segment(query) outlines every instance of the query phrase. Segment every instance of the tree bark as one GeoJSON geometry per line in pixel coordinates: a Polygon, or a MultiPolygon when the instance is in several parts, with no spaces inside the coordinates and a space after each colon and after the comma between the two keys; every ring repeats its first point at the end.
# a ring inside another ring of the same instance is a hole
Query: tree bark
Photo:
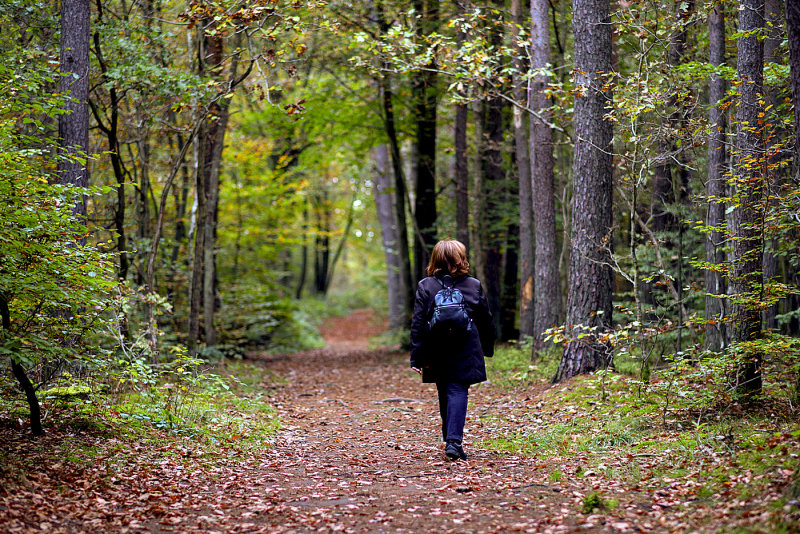
{"type": "MultiPolygon", "coordinates": [[[[800,2],[793,0],[786,0],[785,4],[785,8],[789,54],[790,71],[792,92],[792,99],[794,107],[794,130],[797,135],[800,135],[800,105],[800,2]]],[[[800,154],[800,143],[796,142],[796,151],[800,154]]],[[[800,163],[796,161],[795,168],[800,167],[800,163]]]]}
{"type": "MultiPolygon", "coordinates": [[[[519,293],[519,236],[520,232],[519,223],[519,217],[510,216],[507,226],[503,262],[503,285],[501,295],[501,340],[506,341],[520,338],[519,331],[516,327],[516,320],[519,309],[518,299],[519,293]]],[[[519,197],[519,193],[516,183],[509,181],[509,189],[505,202],[507,206],[516,208],[519,197]]]]}
{"type": "Polygon", "coordinates": [[[503,129],[503,101],[498,98],[488,100],[485,128],[487,140],[484,149],[484,159],[486,210],[481,216],[486,219],[486,227],[485,284],[489,306],[492,313],[497,338],[502,338],[501,320],[502,316],[502,263],[506,229],[503,223],[502,204],[504,200],[503,193],[506,176],[502,165],[504,136],[503,129]]]}
{"type": "MultiPolygon", "coordinates": [[[[709,90],[709,119],[710,131],[708,151],[708,165],[707,196],[709,200],[707,218],[707,224],[712,227],[719,227],[725,220],[725,205],[722,200],[725,196],[725,163],[727,159],[725,137],[727,127],[726,114],[717,104],[725,97],[726,83],[723,77],[714,75],[710,77],[709,90]]],[[[727,344],[725,299],[713,295],[724,295],[728,291],[722,273],[708,268],[705,273],[705,320],[705,346],[707,350],[719,351],[727,344]]],[[[721,5],[715,3],[709,16],[709,60],[712,65],[719,66],[725,65],[725,27],[724,14],[721,5]]],[[[714,265],[722,265],[725,261],[725,254],[723,248],[723,233],[717,229],[706,234],[705,243],[706,261],[714,265]]]]}
{"type": "MultiPolygon", "coordinates": [[[[26,374],[23,366],[12,358],[11,361],[12,372],[17,380],[26,397],[29,407],[30,413],[31,431],[34,436],[39,436],[43,435],[43,430],[41,422],[41,412],[34,386],[26,374]]],[[[0,292],[0,316],[3,329],[8,333],[11,328],[11,323],[10,312],[7,298],[0,292]]]]}
{"type": "MultiPolygon", "coordinates": [[[[519,339],[534,336],[534,253],[533,230],[533,210],[531,172],[531,161],[529,149],[528,121],[523,120],[523,110],[514,105],[513,113],[516,165],[518,170],[519,188],[519,258],[520,299],[519,304],[519,339]]],[[[528,107],[529,103],[527,86],[525,75],[526,66],[523,60],[524,48],[518,44],[520,29],[523,25],[522,0],[511,0],[512,24],[512,40],[516,49],[513,59],[514,82],[514,99],[528,107]]]]}
{"type": "Polygon", "coordinates": [[[406,210],[406,188],[399,143],[396,131],[393,109],[393,94],[388,80],[383,79],[381,88],[386,133],[389,143],[394,181],[394,208],[395,224],[398,230],[398,239],[397,248],[400,264],[400,275],[402,283],[403,306],[406,326],[410,326],[410,322],[413,311],[414,294],[415,290],[413,283],[407,225],[406,210]]]}
{"type": "MultiPolygon", "coordinates": [[[[535,338],[534,350],[545,348],[544,331],[560,323],[562,294],[558,262],[558,248],[556,235],[553,138],[553,130],[543,121],[531,115],[530,120],[531,137],[530,142],[533,187],[532,196],[535,231],[534,288],[532,293],[535,297],[533,334],[535,338]]],[[[551,62],[547,0],[531,0],[531,11],[532,70],[543,69],[551,62]]],[[[551,122],[551,115],[547,110],[552,105],[545,92],[549,83],[549,76],[540,73],[532,79],[531,108],[546,120],[551,122]]]]}
{"type": "MultiPolygon", "coordinates": [[[[207,346],[214,346],[218,342],[214,322],[216,307],[216,233],[219,193],[219,178],[221,161],[228,116],[228,106],[226,101],[212,104],[207,120],[207,126],[204,130],[205,135],[200,141],[205,144],[204,154],[205,158],[201,162],[202,173],[205,184],[206,206],[205,217],[201,222],[204,235],[202,253],[204,257],[203,303],[204,337],[207,346]]],[[[222,65],[224,42],[220,35],[207,36],[207,53],[205,62],[210,73],[218,80],[222,78],[220,70],[222,65]]]]}
{"type": "Polygon", "coordinates": [[[301,264],[299,270],[299,277],[295,293],[295,299],[300,300],[301,299],[307,276],[308,262],[308,251],[309,219],[308,206],[307,202],[304,202],[303,214],[303,218],[301,254],[301,264]]]}
{"type": "MultiPolygon", "coordinates": [[[[738,89],[740,100],[736,112],[737,132],[734,188],[740,203],[733,209],[733,226],[731,230],[733,243],[733,257],[730,280],[731,292],[735,298],[732,308],[732,342],[745,343],[753,341],[759,337],[761,330],[761,317],[753,302],[741,302],[742,297],[748,294],[755,295],[760,285],[763,291],[762,263],[763,259],[762,251],[763,229],[760,225],[762,214],[763,163],[762,138],[763,121],[758,117],[764,106],[759,103],[763,93],[763,43],[758,36],[764,25],[764,0],[744,0],[740,3],[739,18],[739,30],[743,35],[739,38],[737,46],[737,73],[740,84],[738,89]]],[[[736,381],[737,391],[742,394],[751,394],[761,391],[761,367],[762,355],[758,349],[743,353],[736,381]]]]}
{"type": "Polygon", "coordinates": [[[470,253],[469,200],[469,169],[467,151],[467,132],[468,106],[464,104],[457,104],[455,114],[454,138],[455,144],[455,173],[456,195],[456,238],[465,245],[469,257],[470,253]]]}
{"type": "MultiPolygon", "coordinates": [[[[402,305],[404,312],[403,327],[409,329],[413,312],[414,298],[416,289],[413,284],[408,236],[406,212],[406,197],[407,192],[400,147],[396,127],[391,80],[386,73],[378,79],[379,95],[382,106],[383,122],[389,146],[394,184],[394,209],[395,225],[398,231],[397,252],[399,256],[399,273],[401,284],[402,305]]],[[[381,34],[385,34],[390,27],[384,16],[382,2],[378,0],[375,4],[375,12],[378,26],[381,34]]]]}
{"type": "MultiPolygon", "coordinates": [[[[469,205],[469,169],[467,151],[467,134],[468,108],[467,104],[457,104],[455,112],[454,135],[455,161],[456,207],[456,238],[465,245],[469,258],[470,252],[469,205]]],[[[466,0],[457,1],[459,16],[464,16],[466,12],[466,0]]],[[[463,46],[465,40],[465,33],[459,30],[457,37],[457,47],[463,46]]]]}
{"type": "MultiPolygon", "coordinates": [[[[413,94],[415,108],[417,169],[415,186],[414,213],[419,234],[419,239],[414,239],[414,248],[415,276],[423,278],[436,238],[437,209],[436,204],[436,135],[437,113],[437,77],[434,71],[436,67],[435,62],[431,62],[424,71],[416,72],[413,77],[413,94]]],[[[420,18],[417,29],[418,36],[422,36],[430,32],[437,23],[439,13],[438,0],[414,0],[413,5],[420,18]]]]}
{"type": "MultiPolygon", "coordinates": [[[[57,162],[57,174],[59,183],[83,188],[88,187],[89,175],[87,158],[89,149],[89,108],[88,104],[90,60],[90,0],[62,0],[60,15],[61,34],[60,41],[60,93],[70,95],[65,104],[65,113],[58,116],[58,132],[61,158],[57,162]]],[[[78,224],[86,224],[87,208],[85,195],[72,209],[78,224]]],[[[79,239],[84,244],[86,237],[79,239]]]]}
{"type": "Polygon", "coordinates": [[[405,318],[404,299],[401,276],[401,260],[398,251],[399,232],[396,223],[394,196],[392,192],[393,182],[389,165],[389,149],[385,143],[374,148],[372,152],[375,174],[375,179],[373,191],[378,219],[381,226],[382,240],[386,265],[386,270],[389,310],[389,328],[393,330],[405,327],[405,318]]]}
{"type": "Polygon", "coordinates": [[[486,211],[485,178],[485,148],[487,144],[485,136],[486,112],[487,104],[485,100],[481,100],[474,103],[473,112],[475,128],[475,149],[473,169],[473,181],[471,205],[472,223],[470,240],[472,245],[471,268],[473,275],[480,280],[486,280],[486,223],[485,219],[486,211]]]}
{"type": "MultiPolygon", "coordinates": [[[[485,177],[484,181],[486,202],[486,211],[480,215],[486,219],[486,237],[485,284],[489,306],[492,313],[497,338],[503,338],[502,323],[503,316],[502,307],[503,251],[507,226],[504,220],[502,205],[505,201],[506,174],[503,167],[504,129],[504,100],[499,97],[488,98],[483,130],[485,138],[483,157],[485,177]]],[[[498,50],[502,44],[503,34],[497,25],[490,28],[490,44],[498,50]]],[[[494,5],[499,9],[504,9],[504,0],[495,0],[494,5]]]]}
{"type": "MultiPolygon", "coordinates": [[[[783,39],[782,17],[783,12],[781,0],[765,0],[766,34],[764,41],[764,62],[774,64],[782,62],[782,54],[775,54],[783,39]]],[[[778,277],[778,258],[775,252],[778,247],[778,240],[772,237],[764,247],[763,268],[764,283],[773,283],[778,277]]],[[[774,169],[768,175],[766,185],[769,210],[775,209],[778,199],[778,193],[783,176],[783,170],[774,169]]],[[[777,314],[779,306],[777,302],[764,310],[762,314],[763,328],[767,330],[774,330],[778,328],[777,314]]],[[[777,108],[781,103],[781,98],[778,91],[774,88],[766,89],[767,103],[773,108],[777,108]]],[[[775,125],[767,135],[771,135],[778,139],[786,137],[788,133],[782,127],[775,125]]],[[[777,163],[780,159],[780,155],[776,154],[770,158],[770,163],[777,163]]]]}
{"type": "Polygon", "coordinates": [[[568,339],[554,382],[599,369],[609,362],[610,347],[598,337],[611,326],[613,278],[609,263],[612,243],[612,123],[604,119],[606,105],[611,97],[610,90],[604,87],[604,75],[611,71],[612,43],[609,0],[573,0],[573,23],[575,58],[575,80],[576,92],[574,108],[575,151],[573,164],[574,188],[572,207],[571,249],[569,268],[569,287],[566,322],[568,339]]]}

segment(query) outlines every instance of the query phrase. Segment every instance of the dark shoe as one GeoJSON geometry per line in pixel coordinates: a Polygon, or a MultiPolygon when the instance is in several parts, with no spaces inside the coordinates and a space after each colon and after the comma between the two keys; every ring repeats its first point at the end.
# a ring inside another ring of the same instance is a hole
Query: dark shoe
{"type": "Polygon", "coordinates": [[[461,443],[454,441],[448,441],[445,449],[445,453],[448,459],[452,461],[459,459],[466,460],[467,456],[464,451],[461,443]]]}

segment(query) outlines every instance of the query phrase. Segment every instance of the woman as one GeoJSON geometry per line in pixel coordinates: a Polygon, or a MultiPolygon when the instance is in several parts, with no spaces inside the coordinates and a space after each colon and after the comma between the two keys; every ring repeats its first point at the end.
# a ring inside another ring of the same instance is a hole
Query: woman
{"type": "Polygon", "coordinates": [[[437,387],[440,413],[442,420],[442,436],[446,443],[445,453],[450,460],[467,459],[462,444],[468,397],[469,386],[486,380],[484,356],[493,357],[494,331],[491,314],[481,283],[475,278],[468,276],[469,270],[465,246],[457,240],[439,241],[434,247],[427,271],[428,276],[419,282],[417,290],[411,328],[411,345],[410,364],[412,369],[421,374],[424,383],[435,383],[437,387]],[[433,317],[441,318],[442,301],[456,306],[458,301],[466,312],[466,322],[445,327],[433,317]]]}

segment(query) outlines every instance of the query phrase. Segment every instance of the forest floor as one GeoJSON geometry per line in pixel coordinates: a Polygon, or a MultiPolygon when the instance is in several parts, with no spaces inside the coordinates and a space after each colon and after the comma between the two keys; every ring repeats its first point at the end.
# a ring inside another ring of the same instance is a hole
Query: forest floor
{"type": "Polygon", "coordinates": [[[647,429],[650,446],[632,449],[630,442],[598,439],[623,435],[604,428],[604,436],[591,436],[594,448],[570,446],[583,437],[559,430],[569,421],[596,419],[590,406],[569,395],[587,381],[552,388],[543,380],[512,388],[489,382],[472,388],[465,441],[468,461],[447,462],[441,445],[435,387],[423,384],[408,367],[406,353],[370,347],[368,340],[383,329],[367,312],[356,312],[347,317],[330,319],[323,328],[327,348],[288,355],[251,355],[257,366],[267,370],[269,399],[282,423],[267,447],[242,448],[222,443],[213,452],[184,438],[134,441],[112,433],[53,431],[35,443],[18,430],[3,431],[0,440],[0,532],[690,532],[800,532],[797,487],[797,435],[769,431],[760,454],[776,460],[746,464],[741,450],[721,445],[727,438],[723,435],[688,442],[673,425],[647,429]],[[528,448],[527,453],[503,451],[498,438],[525,434],[538,436],[539,447],[528,448]]]}

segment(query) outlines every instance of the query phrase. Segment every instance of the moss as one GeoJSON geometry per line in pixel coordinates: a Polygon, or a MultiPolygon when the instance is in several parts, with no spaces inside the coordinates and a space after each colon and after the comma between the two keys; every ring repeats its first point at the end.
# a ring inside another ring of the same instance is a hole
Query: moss
{"type": "Polygon", "coordinates": [[[57,398],[65,400],[73,400],[77,398],[88,398],[92,392],[92,390],[89,386],[81,385],[72,385],[68,386],[64,386],[51,388],[38,393],[38,397],[41,399],[50,398],[57,398]]]}
{"type": "Polygon", "coordinates": [[[597,492],[591,492],[584,497],[582,503],[582,512],[585,514],[595,513],[597,511],[601,511],[610,509],[609,503],[597,492]]]}

